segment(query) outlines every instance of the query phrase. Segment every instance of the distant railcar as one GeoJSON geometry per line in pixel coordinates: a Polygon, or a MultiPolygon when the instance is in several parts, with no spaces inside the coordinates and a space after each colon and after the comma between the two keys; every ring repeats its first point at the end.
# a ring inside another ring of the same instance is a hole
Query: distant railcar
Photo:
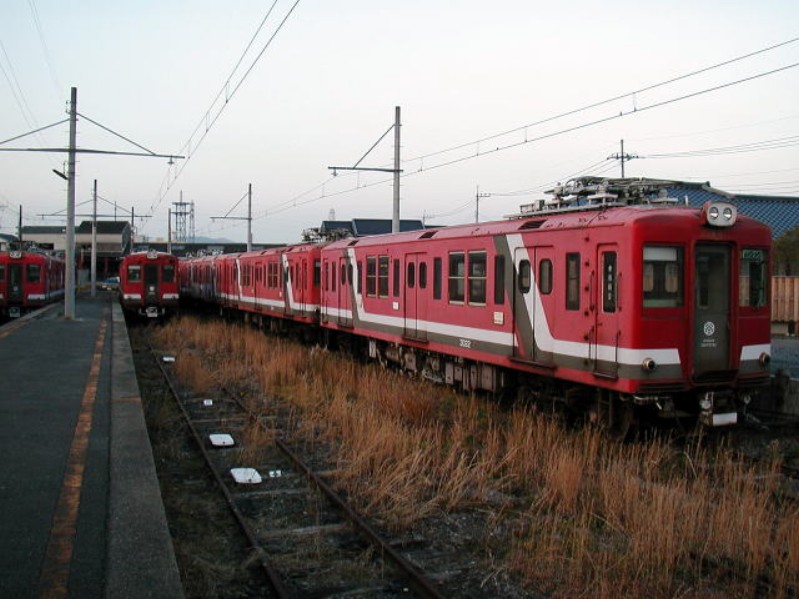
{"type": "Polygon", "coordinates": [[[308,325],[315,331],[319,318],[320,269],[320,247],[316,244],[300,244],[251,252],[190,258],[180,261],[181,292],[183,300],[209,302],[219,306],[222,311],[241,311],[248,319],[275,330],[283,330],[300,325],[308,325]]]}
{"type": "Polygon", "coordinates": [[[120,266],[119,294],[122,306],[126,311],[150,318],[158,318],[163,317],[177,310],[179,302],[179,288],[177,276],[178,268],[178,259],[172,254],[152,251],[138,252],[124,256],[120,266]]]}
{"type": "Polygon", "coordinates": [[[44,253],[32,251],[9,251],[0,253],[0,316],[15,318],[64,297],[65,275],[65,265],[62,259],[44,253]]]}

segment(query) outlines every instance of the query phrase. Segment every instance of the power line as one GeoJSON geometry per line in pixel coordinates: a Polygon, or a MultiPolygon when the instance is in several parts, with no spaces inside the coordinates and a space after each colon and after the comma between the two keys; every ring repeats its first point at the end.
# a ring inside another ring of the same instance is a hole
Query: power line
{"type": "MultiPolygon", "coordinates": [[[[13,64],[2,41],[0,41],[0,47],[8,67],[9,74],[3,66],[2,61],[0,61],[0,71],[2,71],[22,116],[28,126],[36,129],[37,139],[44,145],[44,138],[37,134],[44,129],[40,129],[22,88],[19,83],[13,64]]],[[[48,154],[48,159],[53,166],[57,166],[56,162],[48,154]]]]}
{"type": "Polygon", "coordinates": [[[39,40],[43,50],[45,61],[48,67],[48,71],[53,84],[56,98],[61,98],[63,90],[64,89],[59,80],[55,70],[45,38],[39,17],[37,8],[34,0],[28,0],[29,6],[38,35],[39,40]]]}
{"type": "Polygon", "coordinates": [[[190,158],[194,155],[212,128],[242,85],[283,27],[301,0],[296,0],[283,18],[250,65],[235,85],[232,90],[228,91],[230,83],[264,24],[271,14],[278,0],[275,0],[264,18],[219,92],[185,144],[181,148],[180,153],[185,153],[188,160],[179,166],[170,181],[170,174],[168,170],[163,183],[158,198],[150,209],[150,215],[154,212],[175,183],[186,167],[190,158]],[[211,119],[211,113],[214,109],[223,92],[225,92],[224,102],[214,116],[211,119]],[[194,136],[204,128],[196,144],[192,147],[194,136]]]}
{"type": "MultiPolygon", "coordinates": [[[[466,161],[562,135],[623,118],[631,115],[661,107],[752,81],[797,67],[799,63],[794,63],[739,79],[643,106],[635,106],[631,109],[622,110],[615,114],[590,121],[531,138],[528,134],[528,129],[607,104],[667,85],[714,70],[799,41],[798,37],[789,40],[657,83],[549,117],[503,132],[402,161],[404,163],[420,161],[420,166],[416,171],[406,170],[401,177],[406,177],[423,172],[454,165],[466,161]],[[422,164],[425,159],[473,146],[478,146],[475,153],[426,167],[422,164]],[[523,140],[501,145],[485,151],[480,151],[478,144],[522,131],[526,132],[523,140]]],[[[256,218],[263,218],[267,213],[272,215],[294,207],[300,206],[324,199],[391,182],[387,179],[358,185],[347,189],[331,193],[324,192],[329,179],[311,190],[278,205],[272,209],[268,209],[256,218]],[[306,201],[297,201],[302,197],[320,188],[324,190],[322,194],[306,201]]]]}
{"type": "Polygon", "coordinates": [[[626,98],[634,98],[636,95],[662,87],[717,69],[799,41],[799,36],[780,43],[764,48],[706,67],[657,83],[632,91],[574,109],[499,133],[478,139],[474,141],[459,144],[455,146],[413,158],[409,158],[407,162],[413,162],[417,160],[422,160],[453,151],[474,146],[498,138],[518,132],[595,108],[626,98]]]}
{"type": "Polygon", "coordinates": [[[664,153],[658,153],[641,156],[638,158],[649,158],[654,159],[710,156],[734,154],[785,148],[799,145],[799,136],[791,136],[789,137],[764,140],[737,145],[703,149],[664,153]]]}

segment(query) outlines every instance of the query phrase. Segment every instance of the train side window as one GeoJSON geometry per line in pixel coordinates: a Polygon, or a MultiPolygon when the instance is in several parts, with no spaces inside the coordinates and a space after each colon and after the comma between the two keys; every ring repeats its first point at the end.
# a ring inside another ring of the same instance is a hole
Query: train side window
{"type": "Polygon", "coordinates": [[[418,283],[420,289],[425,289],[427,286],[427,266],[426,262],[419,262],[419,279],[418,283]]]}
{"type": "Polygon", "coordinates": [[[4,282],[5,280],[5,266],[4,264],[0,264],[0,282],[4,282]]]}
{"type": "Polygon", "coordinates": [[[400,293],[400,284],[401,268],[400,261],[396,258],[393,262],[393,293],[394,297],[399,297],[400,293]]]}
{"type": "Polygon", "coordinates": [[[505,257],[502,255],[496,255],[494,259],[494,303],[497,305],[503,305],[505,296],[505,257]]]}
{"type": "Polygon", "coordinates": [[[357,261],[357,273],[355,278],[357,279],[357,294],[361,295],[362,291],[362,278],[363,266],[362,261],[357,261]]]}
{"type": "Polygon", "coordinates": [[[475,304],[484,305],[486,301],[486,264],[487,260],[485,251],[470,251],[468,257],[468,282],[469,296],[468,300],[469,304],[475,304]]]}
{"type": "Polygon", "coordinates": [[[518,266],[518,290],[523,294],[527,294],[531,288],[531,266],[529,260],[521,260],[518,266]]]}
{"type": "Polygon", "coordinates": [[[347,266],[347,281],[350,287],[352,287],[353,281],[353,266],[350,262],[347,266]]]}
{"type": "Polygon", "coordinates": [[[337,278],[336,271],[336,265],[334,261],[332,264],[331,262],[331,283],[332,287],[331,291],[336,291],[337,278]]]}
{"type": "Polygon", "coordinates": [[[128,274],[127,278],[129,282],[141,282],[141,269],[140,265],[128,265],[128,274]]]}
{"type": "Polygon", "coordinates": [[[539,277],[538,281],[540,294],[547,295],[551,294],[553,287],[553,266],[552,261],[548,259],[543,259],[539,264],[539,277]]]}
{"type": "Polygon", "coordinates": [[[366,295],[369,297],[373,297],[377,295],[377,256],[368,256],[367,259],[366,282],[366,295]]]}
{"type": "Polygon", "coordinates": [[[378,296],[382,298],[388,297],[389,293],[389,256],[379,256],[378,261],[378,296]]]}
{"type": "Polygon", "coordinates": [[[162,282],[170,283],[174,282],[175,278],[175,268],[173,264],[164,264],[162,271],[162,282]]]}
{"type": "Polygon", "coordinates": [[[679,307],[683,305],[683,248],[679,247],[659,246],[645,246],[643,252],[643,307],[679,307]]]}
{"type": "Polygon", "coordinates": [[[762,307],[767,305],[767,290],[768,251],[760,249],[747,249],[741,251],[739,290],[739,306],[744,307],[762,307]]]}
{"type": "Polygon", "coordinates": [[[580,253],[569,253],[566,257],[566,310],[580,310],[580,253]]]}
{"type": "Polygon", "coordinates": [[[408,288],[414,288],[416,282],[415,279],[415,268],[416,266],[414,262],[409,262],[407,266],[407,284],[408,288]]]}
{"type": "Polygon", "coordinates": [[[603,312],[608,313],[615,313],[617,304],[617,256],[616,252],[606,252],[602,254],[603,258],[603,312]]]}
{"type": "Polygon", "coordinates": [[[346,285],[347,281],[347,270],[346,266],[342,263],[340,270],[340,276],[341,278],[340,283],[343,288],[346,285]]]}
{"type": "Polygon", "coordinates": [[[32,283],[36,283],[40,282],[41,268],[39,264],[28,264],[26,276],[27,276],[27,282],[32,283]]]}
{"type": "Polygon", "coordinates": [[[316,288],[321,287],[321,260],[314,260],[313,281],[313,286],[316,288]]]}
{"type": "Polygon", "coordinates": [[[462,252],[454,252],[449,254],[448,294],[449,302],[463,303],[465,295],[465,254],[462,252]]]}
{"type": "Polygon", "coordinates": [[[442,258],[434,258],[433,265],[433,299],[440,300],[442,296],[442,258]]]}

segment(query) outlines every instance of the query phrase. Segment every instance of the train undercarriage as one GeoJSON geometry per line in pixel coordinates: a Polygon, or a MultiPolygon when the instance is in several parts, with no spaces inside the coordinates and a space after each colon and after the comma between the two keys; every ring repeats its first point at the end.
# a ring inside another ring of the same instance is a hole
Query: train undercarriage
{"type": "Polygon", "coordinates": [[[606,428],[612,435],[623,438],[637,429],[666,421],[677,422],[684,428],[693,428],[698,422],[708,428],[737,424],[757,390],[752,388],[740,393],[728,387],[696,391],[684,391],[643,395],[630,395],[597,386],[592,386],[469,360],[409,346],[353,335],[345,331],[307,327],[300,323],[255,313],[244,313],[244,321],[275,334],[291,336],[306,343],[316,343],[399,370],[435,383],[454,387],[465,393],[485,393],[504,401],[536,406],[542,411],[559,415],[569,422],[589,422],[606,428]]]}

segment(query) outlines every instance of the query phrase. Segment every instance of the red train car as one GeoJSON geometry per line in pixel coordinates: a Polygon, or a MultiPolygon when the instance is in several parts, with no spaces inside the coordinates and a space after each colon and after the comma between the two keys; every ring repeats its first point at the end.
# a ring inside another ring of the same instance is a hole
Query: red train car
{"type": "Polygon", "coordinates": [[[18,250],[18,251],[0,252],[0,316],[13,318],[63,298],[65,283],[65,265],[62,259],[44,253],[18,250]]]}
{"type": "Polygon", "coordinates": [[[124,257],[120,265],[120,298],[123,309],[150,318],[162,317],[176,310],[179,303],[179,291],[177,275],[178,267],[178,259],[171,254],[149,250],[151,251],[133,253],[124,257]]]}
{"type": "Polygon", "coordinates": [[[364,346],[371,357],[390,362],[437,381],[496,392],[510,391],[522,398],[546,397],[624,429],[645,409],[664,417],[693,415],[709,426],[733,424],[757,388],[769,382],[770,326],[768,280],[771,234],[767,226],[739,214],[731,203],[715,202],[699,210],[666,202],[657,194],[665,185],[617,180],[614,188],[606,181],[580,181],[521,219],[337,241],[322,248],[321,326],[364,346]]]}
{"type": "Polygon", "coordinates": [[[245,253],[198,257],[182,260],[180,264],[181,292],[185,300],[196,300],[214,303],[224,310],[242,311],[249,319],[277,330],[287,328],[291,323],[311,326],[313,331],[318,322],[320,283],[320,246],[313,244],[302,244],[245,253]]]}

